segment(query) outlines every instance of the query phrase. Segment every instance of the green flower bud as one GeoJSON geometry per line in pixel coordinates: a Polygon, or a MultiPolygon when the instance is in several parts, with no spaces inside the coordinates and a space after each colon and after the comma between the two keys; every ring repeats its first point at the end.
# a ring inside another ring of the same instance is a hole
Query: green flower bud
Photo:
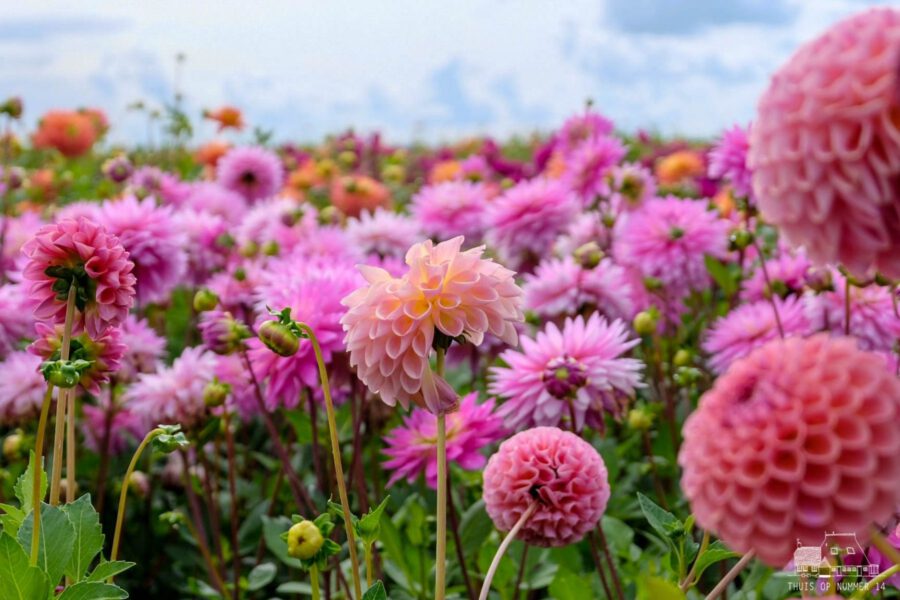
{"type": "Polygon", "coordinates": [[[676,371],[673,378],[676,384],[682,387],[686,387],[696,383],[702,378],[702,373],[699,369],[692,367],[679,367],[676,371]]]}
{"type": "Polygon", "coordinates": [[[59,388],[73,388],[78,384],[81,378],[82,372],[90,367],[91,362],[84,360],[65,361],[61,360],[45,361],[41,366],[41,372],[47,382],[59,388]]]}
{"type": "Polygon", "coordinates": [[[293,525],[288,532],[287,540],[288,548],[288,553],[291,557],[303,560],[308,560],[314,557],[322,547],[324,543],[324,539],[318,527],[312,521],[304,520],[293,525]]]}
{"type": "Polygon", "coordinates": [[[276,256],[280,253],[280,248],[278,243],[274,241],[269,241],[262,245],[262,253],[266,256],[276,256]]]}
{"type": "Polygon", "coordinates": [[[657,324],[657,317],[649,311],[642,311],[636,315],[633,321],[633,326],[636,332],[640,335],[651,335],[656,332],[657,324]]]}
{"type": "Polygon", "coordinates": [[[729,236],[729,249],[733,251],[743,250],[753,244],[755,237],[752,231],[744,229],[734,229],[729,236]]]}
{"type": "Polygon", "coordinates": [[[251,240],[241,247],[239,251],[242,256],[248,258],[254,257],[258,254],[259,250],[259,245],[255,242],[251,240]]]}
{"type": "Polygon", "coordinates": [[[356,163],[357,157],[356,153],[351,150],[346,150],[341,152],[338,156],[338,161],[343,165],[348,167],[352,167],[356,163]]]}
{"type": "Polygon", "coordinates": [[[208,289],[204,288],[197,291],[193,299],[193,307],[196,312],[205,312],[215,309],[219,302],[219,298],[215,293],[208,289]]]}
{"type": "Polygon", "coordinates": [[[3,456],[10,461],[18,457],[23,443],[23,435],[18,431],[9,435],[3,440],[2,451],[3,456]]]}
{"type": "Polygon", "coordinates": [[[299,338],[290,329],[287,325],[278,321],[271,320],[265,322],[260,326],[258,334],[259,339],[271,350],[280,356],[287,357],[294,355],[299,350],[299,338]]]}
{"type": "Polygon", "coordinates": [[[231,385],[220,381],[216,378],[205,386],[203,394],[203,400],[205,405],[211,408],[223,405],[231,391],[231,385]]]}
{"type": "Polygon", "coordinates": [[[681,367],[690,365],[692,360],[692,354],[689,350],[685,349],[679,349],[676,353],[673,358],[673,364],[678,367],[681,367]]]}
{"type": "Polygon", "coordinates": [[[645,409],[636,408],[629,411],[627,419],[629,427],[635,430],[642,431],[648,430],[652,427],[653,421],[653,415],[645,409]]]}
{"type": "Polygon", "coordinates": [[[574,255],[575,260],[581,264],[585,269],[592,269],[597,266],[604,257],[604,253],[596,242],[589,242],[580,246],[575,250],[574,255]]]}

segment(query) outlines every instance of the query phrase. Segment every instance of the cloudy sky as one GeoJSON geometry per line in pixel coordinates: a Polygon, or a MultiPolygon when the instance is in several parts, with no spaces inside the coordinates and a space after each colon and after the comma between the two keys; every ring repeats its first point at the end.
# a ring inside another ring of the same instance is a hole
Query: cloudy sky
{"type": "MultiPolygon", "coordinates": [[[[770,75],[797,46],[837,19],[876,3],[863,0],[460,0],[349,0],[330,2],[291,0],[189,0],[110,3],[98,0],[29,2],[0,0],[0,96],[22,95],[31,122],[50,107],[101,106],[112,117],[114,141],[144,141],[146,134],[145,120],[125,107],[138,99],[155,106],[169,101],[179,87],[191,112],[228,103],[242,108],[251,124],[274,130],[278,139],[312,140],[352,125],[362,132],[381,128],[392,141],[453,139],[469,134],[508,135],[552,128],[590,99],[623,129],[652,128],[668,134],[713,135],[727,125],[752,119],[755,102],[770,75]],[[180,77],[176,77],[176,54],[186,54],[180,77]]],[[[211,124],[199,129],[199,137],[212,136],[211,124]]]]}

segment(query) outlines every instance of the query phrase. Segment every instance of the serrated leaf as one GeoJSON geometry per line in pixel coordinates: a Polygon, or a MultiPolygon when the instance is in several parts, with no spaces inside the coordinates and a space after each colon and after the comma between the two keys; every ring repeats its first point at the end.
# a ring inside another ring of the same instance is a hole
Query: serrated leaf
{"type": "Polygon", "coordinates": [[[383,583],[378,579],[363,595],[363,600],[387,600],[386,592],[383,583]]]}
{"type": "Polygon", "coordinates": [[[0,528],[8,534],[14,537],[25,517],[25,512],[14,506],[5,504],[0,504],[0,509],[3,513],[0,517],[0,528]]]}
{"type": "MultiPolygon", "coordinates": [[[[33,450],[30,454],[28,466],[26,470],[18,479],[14,487],[14,492],[17,498],[20,502],[20,508],[23,512],[27,513],[32,510],[34,502],[33,491],[35,464],[35,456],[33,450]]],[[[40,488],[41,500],[45,497],[48,486],[47,475],[41,467],[41,479],[40,488]]]]}
{"type": "Polygon", "coordinates": [[[719,541],[715,541],[707,547],[703,554],[697,558],[695,570],[695,577],[698,581],[705,569],[711,565],[727,559],[739,557],[739,553],[732,552],[719,541]]]}
{"type": "Polygon", "coordinates": [[[257,591],[263,588],[275,579],[277,568],[273,563],[262,563],[252,569],[248,576],[248,591],[257,591]]]}
{"type": "Polygon", "coordinates": [[[386,496],[378,506],[367,513],[360,519],[357,525],[357,531],[359,535],[365,543],[370,544],[374,543],[377,539],[380,532],[380,522],[385,509],[389,500],[390,496],[386,496]]]}
{"type": "Polygon", "coordinates": [[[66,589],[56,600],[121,600],[129,597],[128,593],[123,589],[111,584],[85,581],[76,584],[66,589]]]}
{"type": "Polygon", "coordinates": [[[46,598],[50,591],[50,583],[47,577],[40,569],[29,565],[29,559],[21,545],[8,534],[4,533],[0,535],[0,597],[4,600],[32,600],[46,598]]]}
{"type": "Polygon", "coordinates": [[[61,508],[68,518],[74,529],[75,535],[72,557],[65,571],[66,575],[76,582],[81,581],[95,557],[99,554],[103,547],[104,541],[99,515],[94,509],[91,503],[90,495],[84,495],[73,503],[65,505],[61,508]]]}
{"type": "Polygon", "coordinates": [[[85,580],[91,582],[103,582],[107,579],[115,576],[133,567],[137,563],[126,561],[105,561],[98,564],[85,580]]]}
{"type": "MultiPolygon", "coordinates": [[[[72,557],[75,540],[75,530],[64,512],[58,508],[45,504],[41,504],[41,523],[38,542],[39,546],[38,565],[47,575],[51,585],[55,586],[62,576],[72,557]]],[[[32,511],[26,518],[18,532],[18,541],[28,554],[31,548],[31,541],[34,522],[32,511]]]]}
{"type": "Polygon", "coordinates": [[[683,530],[683,524],[671,513],[663,509],[643,494],[638,493],[638,498],[640,507],[645,517],[653,529],[667,540],[672,539],[673,534],[683,530]]]}

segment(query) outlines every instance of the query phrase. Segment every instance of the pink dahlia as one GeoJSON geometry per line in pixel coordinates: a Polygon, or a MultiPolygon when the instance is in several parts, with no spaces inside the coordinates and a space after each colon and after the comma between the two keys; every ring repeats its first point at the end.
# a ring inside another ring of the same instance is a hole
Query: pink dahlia
{"type": "Polygon", "coordinates": [[[119,239],[134,263],[134,274],[137,278],[137,299],[142,304],[166,301],[173,289],[181,283],[186,270],[187,258],[184,249],[184,237],[176,225],[171,207],[158,206],[152,197],[139,200],[131,195],[119,200],[107,201],[101,204],[96,217],[98,222],[119,239]]]}
{"type": "Polygon", "coordinates": [[[16,351],[6,356],[4,360],[0,362],[0,424],[7,426],[22,423],[33,420],[40,412],[47,385],[39,370],[42,360],[30,353],[22,351],[16,351]]]}
{"type": "Polygon", "coordinates": [[[17,217],[4,217],[0,214],[0,230],[5,232],[2,247],[0,251],[0,273],[8,273],[20,270],[20,265],[22,257],[22,247],[37,234],[40,229],[46,224],[37,213],[26,212],[17,217]]]}
{"type": "Polygon", "coordinates": [[[159,423],[172,423],[179,424],[187,428],[199,422],[207,412],[203,397],[206,385],[213,380],[216,362],[215,355],[201,348],[186,348],[170,367],[162,369],[155,373],[141,374],[135,383],[130,386],[123,397],[123,403],[126,407],[144,420],[145,430],[159,423]]]}
{"type": "Polygon", "coordinates": [[[873,268],[894,279],[900,278],[900,194],[896,185],[900,172],[900,95],[897,91],[900,72],[900,11],[892,8],[872,9],[839,22],[818,38],[802,46],[776,74],[761,99],[751,133],[749,164],[753,172],[753,190],[765,218],[778,226],[792,243],[805,246],[816,263],[840,262],[860,277],[873,268]]]}
{"type": "Polygon", "coordinates": [[[578,195],[584,205],[590,205],[599,197],[607,197],[611,191],[609,177],[613,168],[625,157],[626,149],[622,142],[617,137],[600,136],[587,141],[574,150],[566,159],[565,170],[562,177],[563,182],[578,195]]]}
{"type": "Polygon", "coordinates": [[[642,165],[634,163],[627,163],[613,168],[610,173],[611,203],[613,210],[617,213],[633,210],[654,197],[657,191],[656,182],[651,171],[642,165]]]}
{"type": "Polygon", "coordinates": [[[730,226],[728,222],[717,217],[716,213],[708,210],[705,202],[668,197],[649,201],[637,210],[623,217],[617,225],[613,250],[616,259],[625,266],[634,268],[642,277],[658,279],[672,294],[685,294],[692,290],[702,290],[710,284],[710,277],[704,261],[707,255],[720,259],[727,257],[727,236],[730,226]]]}
{"type": "Polygon", "coordinates": [[[515,430],[540,425],[557,425],[565,419],[576,429],[581,429],[586,421],[591,427],[602,428],[605,413],[620,414],[625,403],[642,385],[640,381],[641,361],[623,356],[640,341],[628,338],[627,326],[621,321],[610,322],[595,313],[586,320],[580,316],[566,320],[562,330],[550,322],[534,339],[522,337],[522,351],[509,349],[499,356],[509,366],[492,368],[489,391],[505,399],[497,411],[509,428],[515,430]]]}
{"type": "Polygon", "coordinates": [[[124,382],[133,381],[140,373],[150,373],[155,371],[165,354],[166,340],[155,332],[150,326],[148,322],[133,315],[129,314],[123,322],[119,330],[120,334],[120,341],[125,347],[125,352],[120,361],[121,366],[116,376],[117,380],[124,382]]]}
{"type": "Polygon", "coordinates": [[[553,427],[538,427],[518,433],[501,444],[499,450],[489,460],[484,472],[484,494],[485,508],[497,528],[502,531],[509,531],[532,504],[537,503],[537,508],[521,529],[518,538],[529,544],[545,547],[558,547],[578,542],[598,524],[605,510],[610,494],[607,472],[603,459],[593,446],[576,435],[553,427]]]}
{"type": "Polygon", "coordinates": [[[250,203],[271,197],[281,190],[285,178],[283,166],[277,155],[261,147],[253,146],[230,149],[218,162],[216,169],[217,181],[222,187],[240,194],[250,203]]]}
{"type": "Polygon", "coordinates": [[[242,419],[248,420],[259,413],[259,408],[256,397],[256,390],[248,372],[241,358],[236,354],[220,355],[216,357],[215,376],[219,381],[230,386],[231,390],[226,401],[226,406],[231,410],[236,410],[242,419]]]}
{"type": "Polygon", "coordinates": [[[504,260],[518,267],[540,259],[550,251],[556,238],[565,230],[581,209],[579,201],[566,185],[556,180],[539,178],[520,183],[509,189],[493,201],[488,211],[487,220],[489,227],[487,237],[489,244],[497,249],[504,260]]]}
{"type": "Polygon", "coordinates": [[[183,182],[176,176],[153,166],[146,166],[138,169],[131,175],[128,186],[129,192],[141,198],[152,196],[165,204],[178,205],[182,203],[190,193],[191,185],[183,182]]]}
{"type": "MultiPolygon", "coordinates": [[[[436,450],[437,418],[425,409],[415,408],[409,416],[404,418],[403,425],[392,429],[384,440],[387,446],[383,451],[390,459],[382,465],[392,471],[388,487],[402,479],[412,483],[423,474],[427,485],[433,489],[437,488],[437,465],[436,450]]],[[[481,470],[487,461],[482,452],[484,448],[503,438],[505,434],[502,419],[493,413],[494,404],[491,400],[478,405],[476,393],[471,393],[461,399],[458,411],[448,414],[446,423],[447,439],[447,460],[466,470],[481,470]]]]}
{"type": "Polygon", "coordinates": [[[224,267],[227,261],[233,241],[230,237],[228,224],[221,216],[187,209],[175,212],[173,220],[184,241],[187,261],[184,285],[191,287],[197,287],[203,285],[210,275],[224,267]]]}
{"type": "Polygon", "coordinates": [[[103,450],[104,444],[112,455],[117,455],[134,446],[142,440],[146,432],[144,419],[127,408],[119,405],[110,408],[110,396],[108,390],[104,390],[97,399],[97,405],[85,403],[81,405],[84,418],[81,425],[84,437],[85,445],[97,454],[103,450]]]}
{"type": "Polygon", "coordinates": [[[817,336],[772,341],[734,364],[701,399],[697,410],[689,416],[684,428],[684,440],[678,459],[683,471],[681,484],[700,527],[717,535],[733,550],[744,553],[753,550],[770,566],[781,567],[790,562],[798,540],[803,546],[819,545],[825,532],[856,534],[863,545],[869,538],[869,524],[889,520],[900,501],[900,380],[886,370],[882,356],[859,350],[852,339],[817,336]]]}
{"type": "Polygon", "coordinates": [[[384,257],[402,257],[408,249],[422,237],[418,223],[409,217],[379,208],[375,212],[363,211],[358,218],[349,219],[346,228],[347,237],[351,244],[366,254],[374,254],[384,257]]]}
{"type": "Polygon", "coordinates": [[[27,309],[28,303],[23,286],[19,284],[5,284],[0,286],[0,361],[16,349],[23,338],[27,337],[31,330],[32,318],[27,309]]]}
{"type": "Polygon", "coordinates": [[[247,210],[247,202],[241,194],[225,188],[215,182],[203,182],[193,185],[181,208],[190,209],[203,213],[208,213],[220,216],[230,224],[238,224],[247,210]]]}
{"type": "Polygon", "coordinates": [[[611,243],[611,230],[604,221],[604,215],[596,211],[582,213],[574,218],[555,242],[553,248],[554,253],[558,255],[573,255],[583,246],[587,244],[597,244],[600,249],[607,250],[611,243]]]}
{"type": "MultiPolygon", "coordinates": [[[[704,351],[710,355],[709,364],[716,373],[723,374],[734,361],[749,355],[752,351],[768,342],[780,337],[771,301],[759,300],[738,307],[713,323],[703,344],[704,351]]],[[[810,322],[806,316],[803,303],[798,297],[793,296],[783,299],[776,297],[774,301],[785,336],[805,336],[813,331],[810,322]]]]}
{"type": "Polygon", "coordinates": [[[444,394],[448,391],[433,375],[429,365],[429,357],[436,338],[462,339],[479,346],[488,332],[513,346],[517,341],[516,323],[524,319],[521,307],[521,289],[516,285],[513,272],[490,260],[482,258],[484,247],[461,251],[464,238],[458,237],[435,246],[430,240],[413,246],[405,256],[409,271],[401,278],[395,278],[386,271],[375,267],[360,267],[368,284],[347,296],[343,301],[348,310],[342,319],[351,366],[356,368],[358,377],[390,406],[399,401],[406,407],[411,399],[435,413],[446,410],[444,394]]]}
{"type": "Polygon", "coordinates": [[[749,148],[748,132],[750,128],[736,125],[724,132],[721,138],[708,154],[708,175],[714,179],[723,179],[730,183],[735,193],[740,197],[751,199],[752,195],[751,179],[752,174],[747,161],[747,155],[749,148]]]}
{"type": "Polygon", "coordinates": [[[90,335],[98,336],[106,329],[122,322],[134,302],[135,286],[134,264],[119,239],[101,226],[82,218],[77,221],[67,220],[42,227],[22,249],[28,260],[23,272],[35,316],[40,320],[50,320],[60,323],[65,322],[66,304],[69,287],[74,282],[77,286],[76,304],[78,325],[83,323],[90,335]]]}
{"type": "Polygon", "coordinates": [[[425,234],[438,239],[446,239],[457,236],[463,236],[473,242],[481,240],[487,226],[486,219],[486,212],[491,200],[490,188],[486,184],[452,181],[422,187],[413,197],[410,206],[411,213],[425,234]]]}
{"type": "Polygon", "coordinates": [[[273,242],[277,245],[280,252],[285,253],[292,251],[299,241],[310,235],[318,226],[316,211],[309,206],[297,204],[288,197],[274,197],[254,204],[241,220],[235,233],[235,237],[240,248],[246,248],[255,244],[260,247],[273,242]]]}
{"type": "Polygon", "coordinates": [[[611,134],[614,127],[613,122],[597,112],[587,111],[583,113],[569,118],[562,126],[556,137],[557,146],[563,154],[567,155],[579,148],[585,143],[597,138],[611,134]]]}
{"type": "MultiPolygon", "coordinates": [[[[92,337],[85,333],[73,332],[70,349],[70,360],[85,360],[91,363],[90,367],[83,372],[79,383],[82,388],[95,395],[100,392],[99,384],[108,382],[111,375],[119,369],[121,360],[126,350],[117,328],[108,328],[99,336],[92,337]]],[[[29,347],[29,351],[45,360],[60,360],[64,325],[60,324],[50,325],[39,321],[35,326],[36,339],[29,347]]]]}
{"type": "Polygon", "coordinates": [[[782,296],[793,295],[800,295],[807,284],[807,277],[811,264],[802,249],[794,252],[786,248],[779,248],[778,256],[766,260],[765,265],[771,284],[771,290],[766,281],[765,274],[758,264],[751,276],[742,282],[741,299],[748,301],[762,300],[772,295],[782,296]]]}

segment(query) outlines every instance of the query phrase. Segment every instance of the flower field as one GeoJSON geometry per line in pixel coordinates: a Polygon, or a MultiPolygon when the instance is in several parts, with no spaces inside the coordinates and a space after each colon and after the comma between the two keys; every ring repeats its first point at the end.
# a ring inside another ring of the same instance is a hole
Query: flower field
{"type": "Polygon", "coordinates": [[[483,137],[446,145],[395,145],[381,135],[347,132],[311,145],[277,144],[232,105],[190,115],[177,101],[158,114],[137,105],[164,133],[158,145],[119,147],[106,140],[111,124],[102,109],[55,109],[27,128],[28,99],[8,98],[0,112],[0,600],[162,598],[408,600],[900,598],[900,10],[874,8],[831,26],[774,73],[751,124],[736,125],[712,140],[677,139],[621,130],[591,103],[549,133],[501,141],[483,137]]]}

